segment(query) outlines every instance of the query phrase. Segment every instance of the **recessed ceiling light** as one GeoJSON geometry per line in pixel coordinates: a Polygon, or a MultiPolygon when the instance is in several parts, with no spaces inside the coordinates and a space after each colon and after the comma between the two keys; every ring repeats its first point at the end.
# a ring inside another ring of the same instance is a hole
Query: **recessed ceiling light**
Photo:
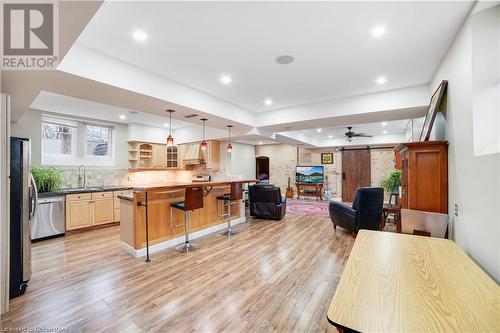
{"type": "Polygon", "coordinates": [[[275,59],[276,63],[284,65],[292,63],[294,60],[294,58],[292,56],[288,55],[284,55],[280,56],[275,59]]]}
{"type": "Polygon", "coordinates": [[[331,138],[329,139],[333,138],[333,135],[329,135],[328,138],[331,138]]]}
{"type": "Polygon", "coordinates": [[[126,116],[125,115],[121,115],[118,117],[122,120],[126,119],[126,116]]]}
{"type": "Polygon", "coordinates": [[[148,38],[147,34],[144,31],[140,30],[135,30],[133,34],[134,39],[138,41],[146,41],[148,38]]]}
{"type": "Polygon", "coordinates": [[[273,100],[269,98],[268,98],[264,100],[264,104],[268,106],[272,105],[273,104],[273,100]]]}
{"type": "Polygon", "coordinates": [[[321,128],[317,128],[316,130],[319,134],[320,132],[321,134],[322,130],[321,128]]]}
{"type": "Polygon", "coordinates": [[[379,76],[376,80],[376,83],[380,85],[383,84],[385,84],[387,81],[386,77],[382,76],[380,78],[379,76]]]}
{"type": "Polygon", "coordinates": [[[384,129],[383,134],[387,134],[387,130],[385,130],[384,129]]]}
{"type": "Polygon", "coordinates": [[[381,25],[376,25],[378,26],[373,27],[371,31],[372,37],[377,38],[381,37],[386,33],[386,29],[385,26],[381,25]]]}
{"type": "Polygon", "coordinates": [[[164,127],[168,127],[170,125],[168,123],[164,123],[164,127]]]}
{"type": "Polygon", "coordinates": [[[262,141],[259,141],[258,144],[261,145],[263,144],[262,141]]]}
{"type": "Polygon", "coordinates": [[[227,85],[231,84],[232,80],[231,76],[227,75],[221,75],[220,80],[221,83],[225,85],[227,85]]]}
{"type": "Polygon", "coordinates": [[[387,122],[385,121],[383,121],[382,124],[382,126],[387,126],[387,122]]]}

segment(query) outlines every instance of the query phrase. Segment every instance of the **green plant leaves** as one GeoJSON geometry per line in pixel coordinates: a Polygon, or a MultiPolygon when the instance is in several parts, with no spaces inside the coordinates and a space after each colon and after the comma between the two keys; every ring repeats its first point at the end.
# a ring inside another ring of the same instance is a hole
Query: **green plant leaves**
{"type": "Polygon", "coordinates": [[[394,187],[401,186],[401,170],[396,169],[389,172],[386,177],[385,177],[381,180],[380,185],[384,188],[386,192],[390,193],[392,192],[394,187]]]}
{"type": "Polygon", "coordinates": [[[61,171],[53,167],[32,167],[31,171],[35,181],[37,188],[39,192],[53,192],[58,190],[61,188],[62,182],[61,171]]]}

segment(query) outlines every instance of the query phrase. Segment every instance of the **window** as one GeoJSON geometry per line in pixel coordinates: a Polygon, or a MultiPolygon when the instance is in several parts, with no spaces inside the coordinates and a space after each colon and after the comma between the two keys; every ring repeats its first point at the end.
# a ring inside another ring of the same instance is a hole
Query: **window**
{"type": "Polygon", "coordinates": [[[112,129],[109,127],[94,125],[85,125],[86,131],[85,146],[86,152],[86,156],[95,157],[111,157],[111,149],[112,129]]]}
{"type": "Polygon", "coordinates": [[[44,118],[42,121],[42,160],[44,164],[57,164],[56,161],[64,162],[65,161],[74,159],[76,155],[76,134],[77,124],[75,123],[57,119],[52,119],[44,118]]]}
{"type": "Polygon", "coordinates": [[[115,163],[114,148],[114,127],[104,123],[87,123],[83,121],[44,115],[42,119],[42,164],[47,165],[76,165],[113,166],[115,163]]]}

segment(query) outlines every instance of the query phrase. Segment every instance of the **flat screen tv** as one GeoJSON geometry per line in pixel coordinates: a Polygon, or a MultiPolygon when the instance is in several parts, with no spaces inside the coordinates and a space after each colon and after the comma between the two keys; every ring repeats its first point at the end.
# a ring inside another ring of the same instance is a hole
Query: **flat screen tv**
{"type": "Polygon", "coordinates": [[[301,183],[323,183],[324,181],[324,167],[322,166],[297,166],[296,169],[296,182],[301,183]]]}

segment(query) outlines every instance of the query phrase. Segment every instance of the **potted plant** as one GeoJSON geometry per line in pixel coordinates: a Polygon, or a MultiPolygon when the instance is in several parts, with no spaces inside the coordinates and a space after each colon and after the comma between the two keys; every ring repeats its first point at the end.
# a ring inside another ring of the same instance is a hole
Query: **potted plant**
{"type": "Polygon", "coordinates": [[[389,172],[388,173],[381,181],[381,185],[387,193],[391,194],[392,193],[397,194],[395,193],[399,194],[399,188],[401,185],[401,170],[396,169],[389,172]]]}
{"type": "Polygon", "coordinates": [[[51,167],[32,167],[32,174],[36,185],[39,192],[53,192],[57,191],[61,188],[62,182],[61,172],[55,168],[51,167]]]}

